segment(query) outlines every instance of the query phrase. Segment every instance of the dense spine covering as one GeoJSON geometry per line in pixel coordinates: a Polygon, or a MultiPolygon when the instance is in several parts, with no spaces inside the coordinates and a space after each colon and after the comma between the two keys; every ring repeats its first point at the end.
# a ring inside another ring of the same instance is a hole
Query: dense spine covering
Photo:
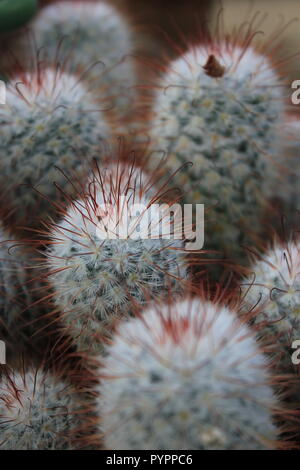
{"type": "Polygon", "coordinates": [[[187,279],[186,259],[182,240],[166,239],[158,237],[147,238],[149,225],[154,218],[158,228],[157,220],[164,222],[164,215],[158,215],[154,204],[157,196],[145,175],[137,168],[121,164],[116,164],[95,172],[81,198],[73,203],[68,209],[64,218],[50,232],[50,248],[48,252],[48,263],[50,270],[49,281],[54,290],[54,302],[62,312],[62,321],[67,330],[75,340],[80,350],[98,351],[101,347],[101,337],[107,335],[117,317],[130,315],[134,312],[136,304],[144,303],[153,296],[175,296],[180,294],[187,279]],[[140,215],[134,212],[135,203],[144,205],[140,215]],[[139,226],[139,233],[134,231],[139,226]]]}
{"type": "Polygon", "coordinates": [[[129,114],[125,108],[131,103],[129,97],[135,84],[134,65],[129,56],[132,52],[130,29],[125,20],[114,7],[106,4],[86,1],[78,2],[62,1],[42,9],[31,25],[37,46],[53,57],[57,52],[58,44],[61,52],[70,57],[73,70],[90,71],[86,76],[94,79],[93,89],[100,87],[103,94],[110,97],[111,106],[118,115],[129,114]]]}
{"type": "Polygon", "coordinates": [[[272,342],[270,351],[274,357],[274,366],[285,372],[293,371],[292,357],[293,351],[292,346],[294,341],[300,339],[300,321],[299,317],[300,305],[300,243],[292,241],[287,243],[277,242],[265,254],[259,255],[250,268],[251,273],[243,282],[244,304],[242,311],[253,310],[251,317],[259,328],[259,335],[266,344],[272,342]]]}
{"type": "Polygon", "coordinates": [[[277,401],[272,391],[267,362],[256,343],[254,335],[245,324],[241,324],[234,313],[224,307],[195,298],[170,305],[155,305],[137,318],[121,323],[116,330],[112,343],[107,347],[105,357],[101,359],[102,365],[98,372],[100,382],[99,386],[98,411],[100,419],[100,429],[104,436],[104,445],[109,449],[158,449],[262,449],[275,446],[276,430],[272,420],[272,412],[277,408],[277,401]]]}
{"type": "Polygon", "coordinates": [[[59,195],[53,183],[54,181],[72,198],[72,184],[64,177],[63,172],[69,173],[73,170],[79,176],[84,174],[87,160],[97,155],[101,158],[101,146],[105,139],[109,139],[110,132],[106,123],[104,113],[100,111],[101,105],[97,104],[76,76],[72,76],[59,69],[45,68],[16,77],[7,85],[7,104],[1,107],[0,118],[0,152],[3,156],[0,160],[0,186],[5,191],[13,212],[14,226],[29,224],[28,213],[33,224],[38,224],[41,217],[47,217],[51,208],[49,201],[55,202],[59,195]]]}
{"type": "Polygon", "coordinates": [[[80,411],[84,405],[81,402],[80,395],[75,393],[74,389],[60,378],[40,370],[30,370],[24,373],[16,373],[3,376],[0,382],[0,450],[69,450],[73,448],[72,441],[72,430],[79,426],[80,418],[80,411]]]}
{"type": "Polygon", "coordinates": [[[278,128],[280,124],[284,107],[280,81],[267,58],[254,51],[251,46],[241,47],[225,42],[220,44],[212,42],[212,44],[195,48],[171,64],[161,83],[155,99],[151,133],[154,148],[165,151],[169,156],[166,162],[166,169],[173,171],[184,165],[176,175],[175,181],[184,193],[186,203],[205,203],[207,210],[207,227],[206,248],[220,250],[227,255],[243,255],[239,245],[246,242],[249,232],[256,232],[260,230],[259,220],[266,201],[271,195],[277,176],[275,163],[273,159],[278,145],[278,128]],[[190,161],[193,165],[185,165],[190,161]]]}

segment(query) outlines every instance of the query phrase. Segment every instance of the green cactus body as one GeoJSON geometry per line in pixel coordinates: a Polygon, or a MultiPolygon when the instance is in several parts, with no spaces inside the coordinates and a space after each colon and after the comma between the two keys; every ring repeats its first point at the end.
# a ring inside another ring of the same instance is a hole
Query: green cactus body
{"type": "Polygon", "coordinates": [[[121,322],[117,328],[111,344],[106,349],[106,356],[101,359],[98,410],[101,420],[99,426],[104,435],[104,445],[109,449],[133,450],[138,449],[187,449],[191,450],[218,449],[262,449],[275,446],[276,430],[272,422],[272,411],[277,403],[269,384],[270,378],[266,360],[259,350],[253,334],[246,325],[242,325],[233,313],[223,307],[196,299],[163,306],[158,304],[143,313],[142,317],[131,319],[127,322],[121,322]]]}
{"type": "Polygon", "coordinates": [[[274,362],[274,366],[285,372],[291,372],[293,367],[292,360],[293,342],[300,339],[300,267],[300,248],[298,243],[291,242],[285,245],[278,243],[264,255],[259,258],[250,268],[252,273],[243,283],[243,290],[245,294],[245,306],[242,311],[256,308],[254,318],[255,324],[260,325],[259,334],[262,340],[269,344],[272,340],[271,353],[278,359],[274,362]]]}
{"type": "Polygon", "coordinates": [[[17,373],[7,378],[3,376],[0,384],[0,429],[1,433],[0,444],[0,449],[5,450],[52,450],[73,449],[71,442],[72,430],[80,423],[80,402],[71,386],[53,375],[39,371],[27,371],[24,375],[17,373]]]}
{"type": "Polygon", "coordinates": [[[176,175],[175,182],[184,191],[184,203],[204,203],[207,209],[206,226],[207,227],[205,248],[221,250],[227,255],[243,255],[239,245],[247,240],[247,232],[257,232],[259,228],[259,220],[266,200],[272,193],[276,170],[272,161],[277,143],[277,132],[284,106],[280,88],[281,83],[266,58],[258,54],[250,47],[245,50],[225,43],[218,46],[215,51],[213,46],[197,48],[171,64],[169,72],[165,74],[155,100],[151,134],[154,148],[165,151],[169,156],[166,162],[167,170],[173,171],[190,161],[193,165],[186,165],[176,175]]]}
{"type": "MultiPolygon", "coordinates": [[[[121,234],[122,227],[129,221],[133,225],[138,218],[130,212],[133,203],[145,204],[147,208],[143,214],[146,219],[151,209],[151,197],[141,179],[140,170],[112,165],[110,166],[97,177],[89,185],[89,195],[74,203],[68,210],[65,218],[52,231],[50,237],[51,247],[48,251],[48,263],[51,270],[49,280],[55,292],[54,301],[62,312],[62,322],[81,350],[99,351],[102,347],[101,339],[108,335],[117,317],[130,315],[135,311],[135,304],[145,303],[150,297],[179,295],[187,279],[186,264],[182,240],[131,238],[130,230],[126,236],[121,234]],[[109,219],[103,226],[97,209],[101,204],[103,213],[108,213],[113,206],[116,217],[109,219]],[[106,238],[106,232],[114,232],[115,227],[120,227],[120,233],[117,238],[106,238]],[[122,194],[125,199],[120,203],[122,194]]],[[[148,217],[146,222],[141,222],[141,230],[148,229],[148,217]]]]}
{"type": "Polygon", "coordinates": [[[100,157],[101,145],[110,135],[103,113],[97,110],[97,106],[77,77],[47,68],[36,73],[29,73],[24,77],[16,78],[7,86],[7,103],[1,108],[0,119],[0,185],[6,194],[13,212],[14,227],[17,225],[40,224],[40,218],[49,217],[53,208],[48,200],[57,201],[59,195],[53,183],[55,182],[72,198],[72,186],[62,173],[75,172],[78,177],[84,174],[87,160],[86,155],[91,159],[95,156],[100,157]],[[30,222],[26,215],[30,214],[30,222]]]}
{"type": "Polygon", "coordinates": [[[0,0],[0,33],[6,32],[19,27],[23,26],[26,22],[30,20],[37,11],[37,0],[0,0]]]}

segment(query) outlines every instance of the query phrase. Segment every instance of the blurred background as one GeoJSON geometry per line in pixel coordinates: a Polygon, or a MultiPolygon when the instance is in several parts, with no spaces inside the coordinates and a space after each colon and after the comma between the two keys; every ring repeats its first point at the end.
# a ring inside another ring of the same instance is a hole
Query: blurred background
{"type": "MultiPolygon", "coordinates": [[[[217,22],[225,32],[230,32],[234,28],[249,23],[256,13],[261,21],[256,21],[255,27],[263,31],[266,40],[275,31],[273,39],[280,38],[280,47],[276,46],[274,55],[278,54],[278,59],[293,57],[284,64],[283,74],[289,80],[300,78],[300,0],[163,0],[102,0],[107,3],[114,5],[126,15],[136,31],[135,40],[135,51],[142,55],[149,54],[150,58],[173,54],[177,55],[181,52],[192,42],[197,42],[205,30],[215,31],[217,22]]],[[[23,0],[25,5],[26,2],[38,3],[40,8],[47,4],[55,2],[59,0],[23,0]]],[[[21,0],[0,0],[0,4],[7,5],[19,4],[21,0]]],[[[0,10],[0,34],[6,23],[6,18],[2,18],[0,10]]]]}
{"type": "MultiPolygon", "coordinates": [[[[260,12],[261,18],[265,18],[260,28],[267,36],[276,30],[282,30],[284,23],[287,27],[282,33],[282,49],[280,53],[288,56],[300,52],[300,0],[186,0],[106,0],[107,3],[115,5],[126,14],[134,26],[141,31],[150,36],[155,45],[153,53],[160,54],[166,49],[170,49],[170,40],[182,45],[186,38],[190,41],[197,39],[199,35],[199,29],[206,27],[212,29],[222,9],[222,21],[229,32],[234,26],[250,20],[256,12],[260,12]]],[[[286,72],[292,79],[300,78],[300,55],[287,63],[286,72]]],[[[57,0],[41,0],[40,4],[52,3],[57,0]]],[[[137,51],[141,49],[141,44],[136,44],[137,51]]]]}

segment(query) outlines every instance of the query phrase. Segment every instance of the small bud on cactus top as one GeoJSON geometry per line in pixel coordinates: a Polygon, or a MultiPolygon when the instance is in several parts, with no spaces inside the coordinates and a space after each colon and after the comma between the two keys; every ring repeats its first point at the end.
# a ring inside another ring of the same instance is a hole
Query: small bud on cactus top
{"type": "Polygon", "coordinates": [[[5,450],[52,450],[73,449],[72,440],[75,436],[73,432],[79,426],[84,407],[79,393],[76,394],[75,390],[61,378],[41,370],[28,370],[27,372],[4,375],[0,382],[0,449],[5,450]]]}
{"type": "Polygon", "coordinates": [[[113,106],[116,112],[120,113],[122,108],[129,105],[129,88],[135,84],[134,67],[129,56],[132,48],[129,27],[126,22],[114,7],[103,3],[86,1],[61,1],[43,8],[34,20],[31,25],[37,47],[54,57],[60,44],[59,49],[70,58],[74,70],[89,70],[89,74],[101,88],[102,92],[111,97],[113,106]]]}
{"type": "Polygon", "coordinates": [[[13,225],[39,225],[40,219],[49,215],[49,200],[56,201],[58,194],[53,183],[54,181],[72,196],[72,187],[62,173],[74,170],[78,175],[84,174],[85,166],[82,157],[86,155],[90,158],[99,153],[102,141],[110,135],[103,113],[98,108],[102,106],[97,104],[77,78],[57,69],[46,68],[14,78],[7,87],[7,104],[1,108],[0,119],[0,152],[5,157],[0,160],[0,186],[6,193],[13,211],[13,225]],[[26,217],[30,213],[30,220],[26,217]],[[42,193],[44,198],[37,193],[42,193]]]}
{"type": "Polygon", "coordinates": [[[162,81],[154,103],[154,112],[150,130],[154,149],[164,150],[169,156],[166,162],[166,171],[173,171],[182,166],[181,170],[177,172],[175,182],[184,192],[184,203],[204,203],[207,209],[207,233],[206,248],[219,250],[230,256],[243,254],[240,246],[247,238],[247,230],[255,233],[260,230],[259,219],[277,177],[276,166],[272,160],[278,144],[277,133],[284,107],[284,102],[280,87],[281,82],[268,59],[249,46],[240,47],[226,42],[216,43],[212,40],[211,44],[193,49],[171,64],[162,81]],[[193,165],[183,165],[190,161],[193,165]]]}
{"type": "MultiPolygon", "coordinates": [[[[48,256],[48,264],[51,270],[49,278],[55,294],[53,298],[55,303],[62,310],[62,321],[69,333],[75,340],[80,350],[96,351],[101,349],[101,337],[106,336],[118,316],[127,316],[133,313],[135,303],[145,303],[149,297],[176,295],[180,293],[187,279],[186,262],[182,240],[147,237],[149,225],[156,217],[158,210],[153,187],[147,187],[147,177],[136,168],[120,164],[116,164],[95,173],[87,187],[78,200],[71,204],[64,217],[58,225],[51,228],[48,256]],[[135,204],[144,204],[139,216],[135,211],[135,204]]],[[[159,215],[157,220],[163,220],[163,216],[159,215]]]]}
{"type": "Polygon", "coordinates": [[[274,361],[274,366],[285,372],[291,372],[293,368],[292,357],[293,350],[292,346],[294,341],[300,340],[300,320],[299,316],[300,306],[300,247],[299,242],[292,242],[284,243],[276,242],[272,248],[264,254],[259,256],[250,268],[251,273],[243,283],[244,299],[246,309],[254,309],[253,316],[256,324],[260,325],[259,334],[264,342],[271,343],[272,353],[278,360],[274,361]]]}
{"type": "Polygon", "coordinates": [[[155,305],[138,317],[122,323],[118,326],[111,345],[107,347],[106,356],[101,359],[103,366],[98,370],[100,379],[98,405],[101,431],[104,435],[104,445],[109,449],[177,449],[262,449],[275,446],[276,430],[272,420],[272,414],[277,404],[271,388],[267,362],[257,345],[253,334],[233,313],[224,307],[195,298],[170,305],[155,305]]]}

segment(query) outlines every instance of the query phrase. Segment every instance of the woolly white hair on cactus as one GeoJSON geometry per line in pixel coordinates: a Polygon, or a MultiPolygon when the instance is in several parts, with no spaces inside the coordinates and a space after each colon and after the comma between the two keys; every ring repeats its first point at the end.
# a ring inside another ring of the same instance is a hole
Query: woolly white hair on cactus
{"type": "Polygon", "coordinates": [[[3,376],[0,382],[0,429],[1,433],[0,444],[0,450],[35,450],[72,449],[72,430],[80,424],[80,410],[83,406],[79,399],[80,395],[75,393],[73,388],[60,378],[48,373],[38,370],[30,370],[24,373],[16,373],[3,376]]]}
{"type": "Polygon", "coordinates": [[[129,27],[126,22],[114,7],[103,3],[84,1],[62,1],[43,8],[32,23],[32,28],[38,48],[42,47],[48,53],[54,55],[57,50],[57,45],[62,41],[60,48],[68,55],[72,54],[72,62],[74,69],[89,70],[89,74],[101,87],[104,92],[114,98],[115,111],[120,113],[123,107],[129,106],[128,89],[135,84],[134,66],[128,56],[132,52],[131,37],[129,27]]]}
{"type": "Polygon", "coordinates": [[[134,318],[119,324],[111,344],[107,348],[105,357],[100,359],[102,364],[98,372],[100,382],[99,386],[98,409],[100,420],[100,429],[104,436],[104,445],[109,449],[261,449],[275,446],[276,430],[272,420],[272,411],[278,406],[270,385],[271,380],[266,359],[260,351],[253,334],[246,325],[240,323],[236,315],[224,307],[195,298],[179,302],[173,305],[156,305],[143,313],[142,317],[134,318]]]}
{"type": "Polygon", "coordinates": [[[292,360],[293,342],[300,339],[300,321],[299,317],[300,301],[300,246],[298,242],[292,242],[284,243],[276,242],[273,247],[263,255],[259,255],[257,261],[253,263],[250,269],[251,273],[248,278],[244,280],[243,286],[245,306],[243,310],[255,309],[252,316],[256,324],[260,325],[259,333],[263,341],[272,342],[272,353],[278,360],[274,362],[274,366],[285,372],[291,372],[293,367],[292,360]]]}
{"type": "Polygon", "coordinates": [[[0,115],[0,151],[5,156],[0,163],[0,185],[8,194],[11,206],[14,210],[13,219],[18,226],[25,220],[27,225],[38,221],[42,217],[49,215],[49,203],[45,198],[56,201],[58,194],[53,184],[54,180],[59,185],[72,197],[72,187],[60,170],[67,172],[74,171],[79,175],[84,174],[85,166],[82,155],[87,155],[91,158],[98,152],[102,142],[111,135],[104,118],[104,114],[83,85],[76,76],[71,76],[63,71],[47,68],[17,77],[7,85],[7,104],[2,107],[0,115]],[[30,219],[26,217],[28,213],[36,215],[30,219]],[[39,197],[38,192],[42,193],[46,198],[39,197]],[[32,185],[37,191],[33,190],[32,185]]]}
{"type": "Polygon", "coordinates": [[[154,226],[163,227],[164,215],[159,214],[157,219],[158,204],[154,204],[157,195],[148,178],[136,168],[121,164],[107,166],[106,170],[95,172],[86,190],[69,208],[60,223],[51,227],[48,255],[48,264],[51,271],[48,279],[54,290],[54,302],[62,311],[61,320],[69,334],[73,337],[80,350],[98,351],[102,349],[101,339],[108,335],[117,317],[133,314],[135,304],[145,303],[150,297],[180,295],[187,277],[183,241],[179,239],[167,239],[157,236],[159,231],[148,237],[149,223],[155,220],[154,226]],[[132,210],[136,204],[144,204],[139,216],[132,210]]]}
{"type": "Polygon", "coordinates": [[[185,165],[176,175],[175,183],[183,189],[186,203],[203,203],[210,207],[206,222],[210,229],[206,247],[221,250],[229,255],[242,253],[238,246],[244,242],[246,229],[256,232],[260,228],[258,222],[265,202],[272,193],[274,181],[277,177],[276,166],[272,160],[278,144],[277,133],[284,107],[280,81],[267,57],[256,52],[250,46],[240,47],[226,42],[216,43],[212,40],[212,44],[195,48],[171,64],[163,79],[155,100],[151,131],[154,147],[165,151],[169,156],[166,165],[167,171],[176,169],[188,162],[192,162],[193,166],[185,165]]]}

